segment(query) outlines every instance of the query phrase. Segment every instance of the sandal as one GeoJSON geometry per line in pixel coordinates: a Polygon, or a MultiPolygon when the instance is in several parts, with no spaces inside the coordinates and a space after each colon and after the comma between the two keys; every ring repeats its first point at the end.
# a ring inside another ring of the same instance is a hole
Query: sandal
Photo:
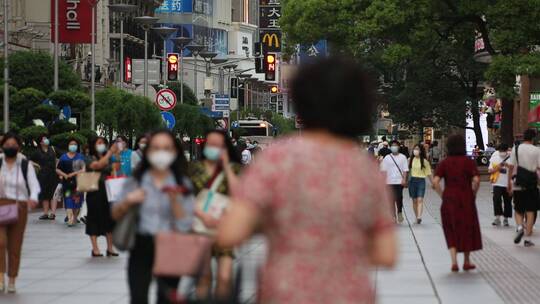
{"type": "Polygon", "coordinates": [[[50,215],[44,214],[42,215],[37,219],[42,220],[49,220],[50,217],[48,216],[50,215]]]}
{"type": "Polygon", "coordinates": [[[469,263],[465,263],[463,266],[463,269],[466,271],[472,270],[476,269],[476,266],[473,264],[469,263]]]}
{"type": "Polygon", "coordinates": [[[459,272],[459,268],[457,264],[453,264],[455,265],[452,265],[451,270],[453,272],[459,272]]]}

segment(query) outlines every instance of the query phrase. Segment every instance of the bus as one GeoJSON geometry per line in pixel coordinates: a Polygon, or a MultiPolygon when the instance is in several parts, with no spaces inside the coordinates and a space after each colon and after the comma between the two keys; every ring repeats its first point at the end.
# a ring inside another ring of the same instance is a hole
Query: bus
{"type": "Polygon", "coordinates": [[[248,140],[252,142],[257,142],[260,146],[265,147],[269,145],[273,139],[274,132],[274,128],[272,124],[267,121],[263,120],[253,119],[249,119],[245,120],[239,120],[236,128],[238,133],[242,139],[248,140]]]}

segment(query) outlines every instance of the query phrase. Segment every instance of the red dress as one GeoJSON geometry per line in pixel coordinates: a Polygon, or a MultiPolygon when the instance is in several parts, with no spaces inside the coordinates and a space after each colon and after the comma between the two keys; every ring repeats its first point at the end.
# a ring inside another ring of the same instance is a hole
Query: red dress
{"type": "Polygon", "coordinates": [[[261,209],[263,228],[269,240],[269,256],[262,275],[260,304],[351,304],[374,303],[375,299],[370,277],[371,265],[369,258],[370,245],[376,235],[394,227],[390,211],[390,201],[384,178],[377,166],[365,153],[356,148],[345,148],[335,145],[323,145],[309,139],[295,137],[278,141],[259,155],[255,163],[248,168],[234,192],[237,199],[254,205],[261,209]]]}
{"type": "Polygon", "coordinates": [[[482,249],[482,244],[480,228],[474,193],[472,189],[472,178],[479,175],[476,165],[473,161],[465,156],[450,156],[439,164],[435,175],[445,180],[445,188],[443,194],[443,202],[441,208],[441,215],[443,228],[448,248],[455,247],[458,252],[468,252],[482,249]]]}

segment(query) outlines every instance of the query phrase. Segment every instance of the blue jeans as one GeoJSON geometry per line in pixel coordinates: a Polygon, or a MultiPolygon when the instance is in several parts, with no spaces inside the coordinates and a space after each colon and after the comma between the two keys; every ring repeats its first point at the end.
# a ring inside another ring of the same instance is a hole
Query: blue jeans
{"type": "Polygon", "coordinates": [[[426,183],[425,178],[411,177],[411,178],[409,182],[409,193],[411,198],[414,199],[420,198],[424,198],[426,189],[426,183]]]}

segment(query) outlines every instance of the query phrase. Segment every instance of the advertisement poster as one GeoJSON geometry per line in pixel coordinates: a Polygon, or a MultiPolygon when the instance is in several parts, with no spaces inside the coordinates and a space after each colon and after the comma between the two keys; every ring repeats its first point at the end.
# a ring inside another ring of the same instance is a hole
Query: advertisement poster
{"type": "MultiPolygon", "coordinates": [[[[70,0],[58,0],[58,9],[59,13],[58,17],[59,21],[59,43],[91,43],[91,37],[92,7],[90,1],[70,0]]],[[[54,0],[51,0],[51,42],[54,42],[55,30],[54,0]]]]}

